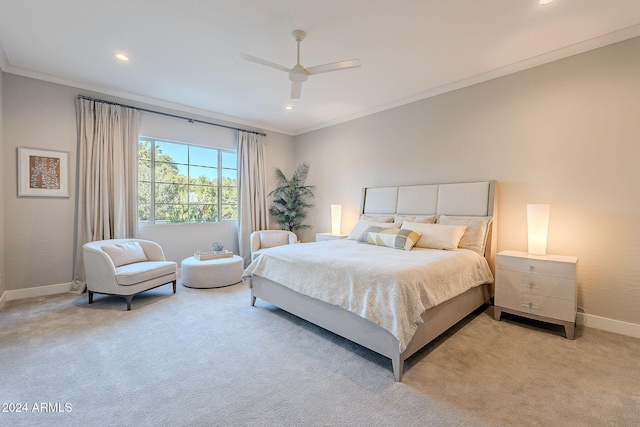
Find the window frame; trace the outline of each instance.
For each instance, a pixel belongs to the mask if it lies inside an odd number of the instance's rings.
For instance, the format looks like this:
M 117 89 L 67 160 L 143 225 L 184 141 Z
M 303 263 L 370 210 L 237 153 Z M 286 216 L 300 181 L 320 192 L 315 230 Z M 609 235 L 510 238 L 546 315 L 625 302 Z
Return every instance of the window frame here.
M 144 136 L 138 136 L 137 164 L 138 168 L 140 167 L 140 146 L 141 142 L 150 142 L 149 177 L 149 181 L 142 180 L 138 172 L 136 181 L 137 195 L 136 202 L 138 207 L 137 222 L 141 225 L 164 225 L 187 224 L 211 224 L 225 222 L 237 221 L 239 212 L 237 150 L 212 146 L 195 144 L 191 143 Z M 173 222 L 164 220 L 156 221 L 156 185 L 157 185 L 155 173 L 156 163 L 156 142 L 180 145 L 201 149 L 213 150 L 217 151 L 217 159 L 215 167 L 217 171 L 216 177 L 217 185 L 217 200 L 216 204 L 217 210 L 217 216 L 215 221 L 181 221 Z M 231 187 L 223 184 L 224 171 L 235 170 L 236 178 L 236 184 L 235 188 L 236 196 L 236 218 L 223 218 L 223 206 L 229 206 L 229 204 L 223 204 L 223 189 Z M 141 182 L 148 182 L 150 187 L 149 206 L 149 218 L 145 221 L 141 220 L 140 215 L 140 197 L 139 195 Z M 226 154 L 233 154 L 236 158 L 236 163 L 233 168 L 224 165 L 222 157 Z M 191 167 L 203 167 L 203 165 L 197 164 L 193 164 L 187 155 L 187 163 L 176 162 L 177 165 L 186 166 L 189 172 Z M 191 176 L 188 171 L 187 179 L 187 193 L 189 193 Z M 194 205 L 187 200 L 184 204 L 188 208 Z

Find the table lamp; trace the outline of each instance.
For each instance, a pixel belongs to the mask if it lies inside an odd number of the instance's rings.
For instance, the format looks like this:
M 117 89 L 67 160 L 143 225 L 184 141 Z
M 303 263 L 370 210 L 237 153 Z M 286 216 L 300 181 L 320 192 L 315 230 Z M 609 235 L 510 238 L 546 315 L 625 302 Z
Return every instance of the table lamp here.
M 547 238 L 549 218 L 550 204 L 528 204 L 527 207 L 528 244 L 528 253 L 534 255 L 546 255 Z
M 341 225 L 341 211 L 342 205 L 335 205 L 331 204 L 331 234 L 336 235 L 340 235 Z

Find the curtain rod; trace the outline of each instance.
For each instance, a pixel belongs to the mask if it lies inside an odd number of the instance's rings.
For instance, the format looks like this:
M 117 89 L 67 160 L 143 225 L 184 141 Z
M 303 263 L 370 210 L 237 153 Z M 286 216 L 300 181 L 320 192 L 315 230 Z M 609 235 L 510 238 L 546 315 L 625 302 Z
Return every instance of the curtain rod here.
M 210 125 L 229 129 L 233 130 L 246 132 L 255 134 L 263 136 L 268 136 L 264 133 L 258 132 L 215 123 L 172 114 L 138 107 L 128 105 L 116 102 L 93 98 L 82 95 L 78 95 L 78 99 L 85 99 L 91 101 L 104 103 L 138 110 L 144 112 L 185 120 L 191 123 L 198 123 Z

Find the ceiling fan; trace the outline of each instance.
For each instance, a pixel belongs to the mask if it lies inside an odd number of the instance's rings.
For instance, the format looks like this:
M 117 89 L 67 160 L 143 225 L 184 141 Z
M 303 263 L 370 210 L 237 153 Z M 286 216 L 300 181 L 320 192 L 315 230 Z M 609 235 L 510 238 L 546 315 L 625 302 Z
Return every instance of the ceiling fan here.
M 292 34 L 297 43 L 297 63 L 292 69 L 275 63 L 242 53 L 236 55 L 240 58 L 280 70 L 287 72 L 292 83 L 290 99 L 300 99 L 302 83 L 307 80 L 309 75 L 312 75 L 345 69 L 360 67 L 360 60 L 354 59 L 331 63 L 305 68 L 300 63 L 300 42 L 305 38 L 306 34 L 303 30 L 294 30 Z

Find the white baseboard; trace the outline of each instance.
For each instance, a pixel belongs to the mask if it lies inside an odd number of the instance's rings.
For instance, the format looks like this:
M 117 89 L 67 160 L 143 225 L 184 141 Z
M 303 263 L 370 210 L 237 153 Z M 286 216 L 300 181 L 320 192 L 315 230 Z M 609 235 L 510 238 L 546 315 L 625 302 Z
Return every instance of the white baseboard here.
M 632 323 L 582 313 L 578 313 L 577 318 L 577 324 L 596 329 L 607 331 L 637 338 L 640 338 L 640 325 Z
M 66 283 L 51 285 L 43 286 L 14 290 L 10 290 L 5 292 L 6 297 L 6 301 L 17 300 L 27 298 L 44 296 L 70 292 L 71 282 L 68 283 Z

